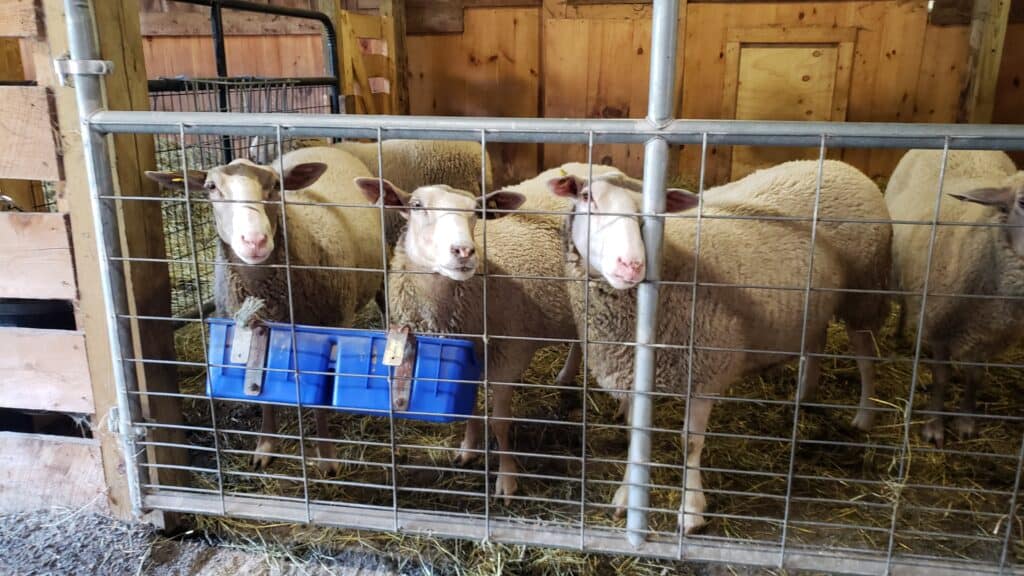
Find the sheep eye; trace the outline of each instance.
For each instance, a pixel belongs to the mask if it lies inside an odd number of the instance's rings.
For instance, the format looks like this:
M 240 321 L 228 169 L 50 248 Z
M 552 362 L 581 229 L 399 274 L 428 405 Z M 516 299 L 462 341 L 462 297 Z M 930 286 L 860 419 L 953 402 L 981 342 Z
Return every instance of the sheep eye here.
M 420 208 L 423 206 L 422 205 L 421 201 L 417 199 L 414 199 L 409 202 L 409 207 L 412 208 Z
M 216 189 L 216 184 L 212 181 L 206 181 L 203 186 L 206 190 L 211 190 L 211 191 Z

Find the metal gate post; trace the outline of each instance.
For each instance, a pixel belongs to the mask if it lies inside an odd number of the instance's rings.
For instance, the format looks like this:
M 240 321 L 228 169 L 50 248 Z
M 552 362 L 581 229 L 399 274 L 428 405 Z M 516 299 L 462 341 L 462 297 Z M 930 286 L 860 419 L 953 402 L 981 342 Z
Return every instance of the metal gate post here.
M 652 399 L 649 394 L 653 389 L 655 374 L 655 349 L 649 345 L 655 343 L 657 332 L 657 314 L 663 233 L 663 218 L 655 215 L 664 212 L 668 142 L 660 136 L 646 141 L 643 176 L 643 235 L 646 253 L 646 278 L 638 287 L 634 395 L 632 400 L 630 445 L 629 449 L 627 537 L 632 545 L 639 546 L 645 540 L 648 526 L 650 459 L 652 412 Z M 673 108 L 675 61 L 678 20 L 678 0 L 655 0 L 653 12 L 648 116 L 647 121 L 653 129 L 661 129 L 670 124 Z
M 106 137 L 88 124 L 90 116 L 104 108 L 101 79 L 96 70 L 109 67 L 90 67 L 85 64 L 98 62 L 99 54 L 91 0 L 64 0 L 69 44 L 70 64 L 80 64 L 69 68 L 68 74 L 72 76 L 82 125 L 83 150 L 93 213 L 102 292 L 108 315 L 108 336 L 112 355 L 114 384 L 117 398 L 117 426 L 124 450 L 125 472 L 133 516 L 140 517 L 142 512 L 140 476 L 146 472 L 137 464 L 137 458 L 144 458 L 144 451 L 138 449 L 135 442 L 138 431 L 132 424 L 132 415 L 142 415 L 138 397 L 127 392 L 139 390 L 134 367 L 126 368 L 124 358 L 134 358 L 127 293 L 115 200 L 99 197 L 113 194 L 114 186 L 110 157 Z

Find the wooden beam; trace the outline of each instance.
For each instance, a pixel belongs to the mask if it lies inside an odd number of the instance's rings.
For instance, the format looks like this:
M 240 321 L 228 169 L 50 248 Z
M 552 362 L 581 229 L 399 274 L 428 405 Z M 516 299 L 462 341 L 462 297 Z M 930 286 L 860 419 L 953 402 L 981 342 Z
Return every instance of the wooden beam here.
M 272 15 L 224 10 L 224 35 L 292 35 L 319 34 L 323 32 L 323 26 L 318 22 Z M 146 37 L 157 36 L 211 36 L 211 26 L 208 13 L 186 12 L 143 12 L 138 15 L 141 26 L 141 34 Z
M 39 26 L 35 0 L 0 0 L 0 37 L 34 37 L 39 35 Z
M 83 333 L 74 331 L 15 328 L 0 328 L 0 350 L 4 350 L 4 354 L 0 355 L 0 407 L 29 410 L 40 410 L 92 414 L 94 407 Z
M 5 86 L 0 88 L 0 136 L 0 178 L 40 180 L 58 180 L 61 176 L 56 143 L 52 125 L 53 105 L 46 88 L 34 86 Z
M 67 300 L 75 299 L 77 294 L 68 235 L 66 215 L 55 213 L 31 213 L 5 212 L 0 214 L 0 270 L 8 271 L 0 275 L 0 298 L 60 299 Z
M 42 187 L 39 181 L 11 179 L 0 179 L 0 195 L 6 195 L 12 198 L 16 205 L 26 211 L 41 209 L 45 203 Z M 0 38 L 0 80 L 16 82 L 26 80 L 26 63 L 22 56 L 22 45 L 27 41 L 19 38 Z
M 95 440 L 70 437 L 0 432 L 0 512 L 5 513 L 32 511 L 57 506 L 77 509 L 92 506 L 94 511 L 104 512 L 108 510 L 99 442 Z
M 408 66 L 406 42 L 406 19 L 405 0 L 385 0 L 381 3 L 380 10 L 381 16 L 385 18 L 386 26 L 384 31 L 386 40 L 388 44 L 388 59 L 390 76 L 394 82 L 390 90 L 392 101 L 392 114 L 409 115 L 410 109 L 408 86 Z
M 991 123 L 996 91 L 1010 7 L 1010 0 L 975 0 L 971 26 L 970 49 L 964 89 L 961 95 L 961 102 L 957 122 L 978 123 Z

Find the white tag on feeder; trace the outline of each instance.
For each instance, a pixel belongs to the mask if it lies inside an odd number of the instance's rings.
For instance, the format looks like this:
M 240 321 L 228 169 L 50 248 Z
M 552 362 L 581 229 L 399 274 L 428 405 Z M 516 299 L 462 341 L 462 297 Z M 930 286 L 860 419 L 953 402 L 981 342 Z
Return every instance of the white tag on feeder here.
M 248 327 L 242 326 L 236 323 L 234 329 L 231 343 L 230 362 L 236 364 L 244 364 L 248 362 L 253 334 L 253 330 Z
M 406 344 L 409 334 L 409 326 L 403 326 L 401 327 L 393 327 L 388 330 L 387 336 L 387 340 L 382 363 L 387 366 L 400 366 L 404 358 L 406 348 Z

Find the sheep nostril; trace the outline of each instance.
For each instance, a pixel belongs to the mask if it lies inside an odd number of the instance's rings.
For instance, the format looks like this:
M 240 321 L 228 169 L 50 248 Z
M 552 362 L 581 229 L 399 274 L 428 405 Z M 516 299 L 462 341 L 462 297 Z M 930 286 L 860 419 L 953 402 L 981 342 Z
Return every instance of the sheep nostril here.
M 462 259 L 466 259 L 472 257 L 475 253 L 475 247 L 471 246 L 452 246 L 451 249 L 451 253 L 456 256 Z
M 268 240 L 268 236 L 262 233 L 258 233 L 250 236 L 242 235 L 242 242 L 256 249 L 260 249 L 266 246 Z

